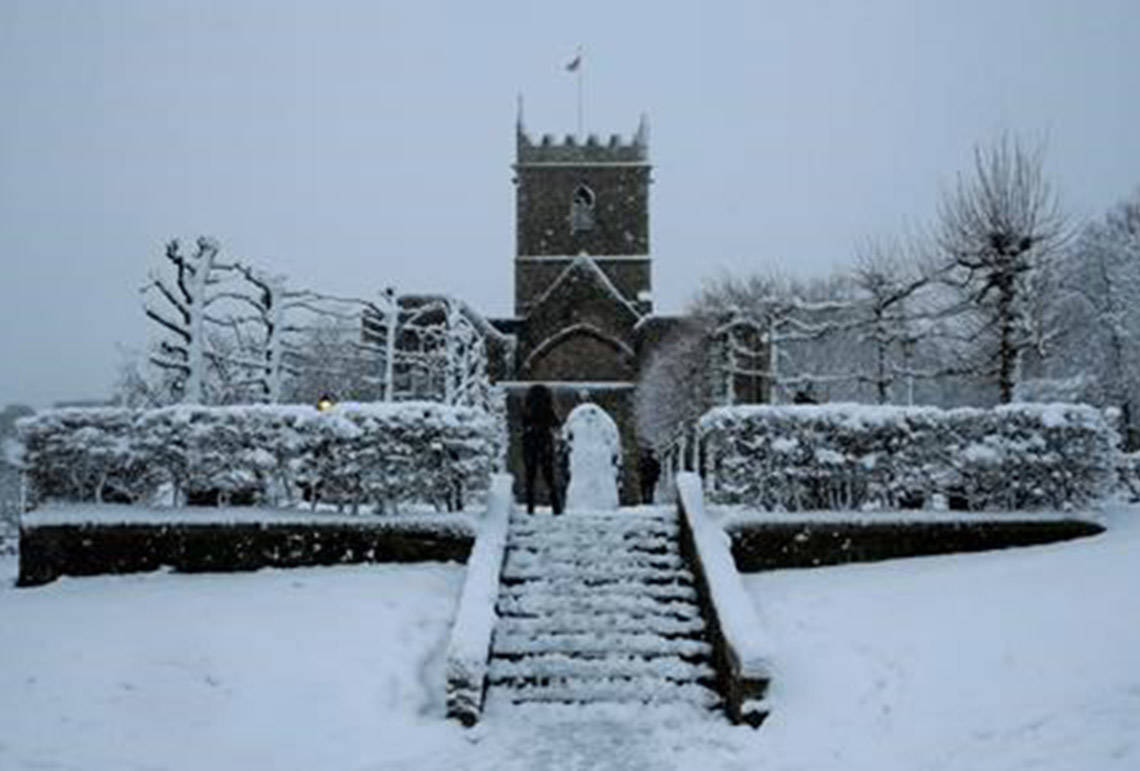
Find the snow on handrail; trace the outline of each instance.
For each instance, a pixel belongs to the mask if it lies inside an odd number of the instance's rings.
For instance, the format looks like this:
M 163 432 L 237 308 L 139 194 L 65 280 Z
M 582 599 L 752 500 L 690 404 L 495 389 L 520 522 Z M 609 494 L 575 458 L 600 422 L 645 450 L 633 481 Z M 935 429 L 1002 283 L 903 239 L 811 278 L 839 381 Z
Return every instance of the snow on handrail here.
M 727 667 L 727 698 L 730 716 L 736 722 L 747 722 L 757 725 L 766 715 L 763 698 L 770 678 L 770 655 L 772 647 L 769 637 L 765 632 L 735 566 L 726 534 L 709 519 L 705 512 L 700 477 L 693 472 L 682 472 L 676 478 L 679 510 L 691 535 L 697 571 L 707 590 L 708 611 L 713 614 L 714 633 L 721 639 L 715 641 L 719 665 Z
M 486 512 L 481 521 L 475 543 L 467 563 L 466 577 L 447 653 L 447 713 L 469 726 L 477 722 L 481 714 L 492 635 L 496 619 L 495 603 L 497 598 L 512 503 L 512 476 L 505 474 L 494 474 L 492 479 Z

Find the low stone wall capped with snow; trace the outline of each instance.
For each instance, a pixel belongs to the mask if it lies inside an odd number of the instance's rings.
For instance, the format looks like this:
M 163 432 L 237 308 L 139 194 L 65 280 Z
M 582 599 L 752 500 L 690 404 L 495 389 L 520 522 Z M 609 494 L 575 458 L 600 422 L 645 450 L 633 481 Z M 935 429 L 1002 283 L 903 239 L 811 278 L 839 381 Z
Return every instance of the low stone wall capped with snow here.
M 446 696 L 447 714 L 468 726 L 474 725 L 482 714 L 491 644 L 497 615 L 496 606 L 512 505 L 512 479 L 509 475 L 499 474 L 494 476 L 488 502 L 469 561 L 464 585 L 446 654 Z
M 381 517 L 358 517 L 263 510 L 215 508 L 174 511 L 140 506 L 50 507 L 24 515 L 20 538 L 19 586 L 33 586 L 48 583 L 59 577 L 145 572 L 167 567 L 180 572 L 233 571 L 365 563 L 439 561 L 466 561 L 476 535 L 470 516 L 460 514 Z
M 682 547 L 693 569 L 698 595 L 708 622 L 719 688 L 726 701 L 726 710 L 733 723 L 746 723 L 758 728 L 768 716 L 769 706 L 766 696 L 771 678 L 770 660 L 772 645 L 741 582 L 725 533 L 709 519 L 705 510 L 700 480 L 696 474 L 685 472 L 677 476 L 677 502 L 682 533 Z
M 1099 411 L 1089 406 L 1068 404 L 1014 404 L 991 409 L 953 409 L 833 404 L 785 406 L 756 405 L 716 408 L 700 420 L 701 462 L 707 497 L 716 503 L 742 503 L 764 509 L 787 511 L 919 508 L 942 496 L 952 507 L 973 510 L 1071 509 L 1102 496 L 1111 487 L 1117 466 L 1118 436 Z
M 356 509 L 367 504 L 388 512 L 409 501 L 429 502 L 441 508 L 458 509 L 465 505 L 463 498 L 484 493 L 501 449 L 501 435 L 494 417 L 480 410 L 429 402 L 343 403 L 324 413 L 302 405 L 178 406 L 149 410 L 111 408 L 50 410 L 19 421 L 31 504 L 46 500 L 148 502 L 164 487 L 172 488 L 175 505 L 196 493 L 209 492 L 222 497 L 243 496 L 268 505 L 288 505 L 305 489 L 319 498 Z

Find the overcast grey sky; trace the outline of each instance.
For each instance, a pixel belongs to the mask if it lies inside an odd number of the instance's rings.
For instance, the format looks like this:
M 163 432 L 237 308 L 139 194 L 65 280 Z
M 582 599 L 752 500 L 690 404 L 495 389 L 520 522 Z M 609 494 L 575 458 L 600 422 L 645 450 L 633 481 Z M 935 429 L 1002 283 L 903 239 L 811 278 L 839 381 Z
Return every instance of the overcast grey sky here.
M 657 309 L 678 312 L 704 276 L 778 269 L 805 276 L 848 263 L 856 240 L 929 221 L 943 187 L 968 165 L 973 145 L 1007 131 L 1047 142 L 1047 166 L 1070 212 L 1093 217 L 1140 184 L 1140 3 L 1135 0 L 752 2 L 318 2 L 221 2 L 0 0 L 0 259 L 0 404 L 105 396 L 114 378 L 118 343 L 141 347 L 148 332 L 137 292 L 168 238 L 214 234 L 227 252 L 287 273 L 296 286 L 360 295 L 385 287 L 456 293 L 489 315 L 508 315 L 512 303 L 513 189 L 511 183 L 516 93 L 524 93 L 529 131 L 564 134 L 575 129 L 575 78 L 562 69 L 580 43 L 585 49 L 586 130 L 631 134 L 643 110 L 652 126 L 651 246 Z

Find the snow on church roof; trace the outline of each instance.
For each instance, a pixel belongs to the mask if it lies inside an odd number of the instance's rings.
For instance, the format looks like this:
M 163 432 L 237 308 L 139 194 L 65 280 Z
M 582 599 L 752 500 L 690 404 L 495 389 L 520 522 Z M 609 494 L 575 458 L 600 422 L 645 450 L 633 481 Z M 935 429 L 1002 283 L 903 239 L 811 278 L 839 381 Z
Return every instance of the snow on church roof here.
M 597 279 L 605 291 L 632 314 L 635 320 L 640 320 L 641 315 L 634 304 L 621 293 L 592 257 L 581 253 L 569 264 L 535 301 L 532 305 L 532 309 L 542 305 L 552 296 L 555 291 L 563 282 L 568 280 L 572 273 L 584 269 L 590 271 Z

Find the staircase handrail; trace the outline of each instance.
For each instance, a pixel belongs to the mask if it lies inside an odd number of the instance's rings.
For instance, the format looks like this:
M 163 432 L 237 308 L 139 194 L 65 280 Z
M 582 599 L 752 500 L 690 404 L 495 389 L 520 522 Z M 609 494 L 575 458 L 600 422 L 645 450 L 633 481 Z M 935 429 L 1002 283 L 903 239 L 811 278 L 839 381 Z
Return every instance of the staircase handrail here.
M 465 580 L 447 651 L 447 714 L 470 726 L 477 722 L 482 711 L 492 636 L 497 616 L 495 607 L 505 552 L 508 526 L 513 500 L 512 494 L 513 478 L 510 474 L 493 474 L 486 510 L 480 521 L 478 533 L 467 564 Z
M 727 535 L 705 512 L 701 479 L 695 472 L 684 472 L 676 475 L 677 499 L 683 536 L 688 543 L 701 602 L 705 607 L 713 643 L 715 663 L 730 717 L 735 723 L 745 722 L 757 727 L 768 714 L 768 705 L 765 697 L 771 677 L 770 657 L 773 648 L 735 566 Z

